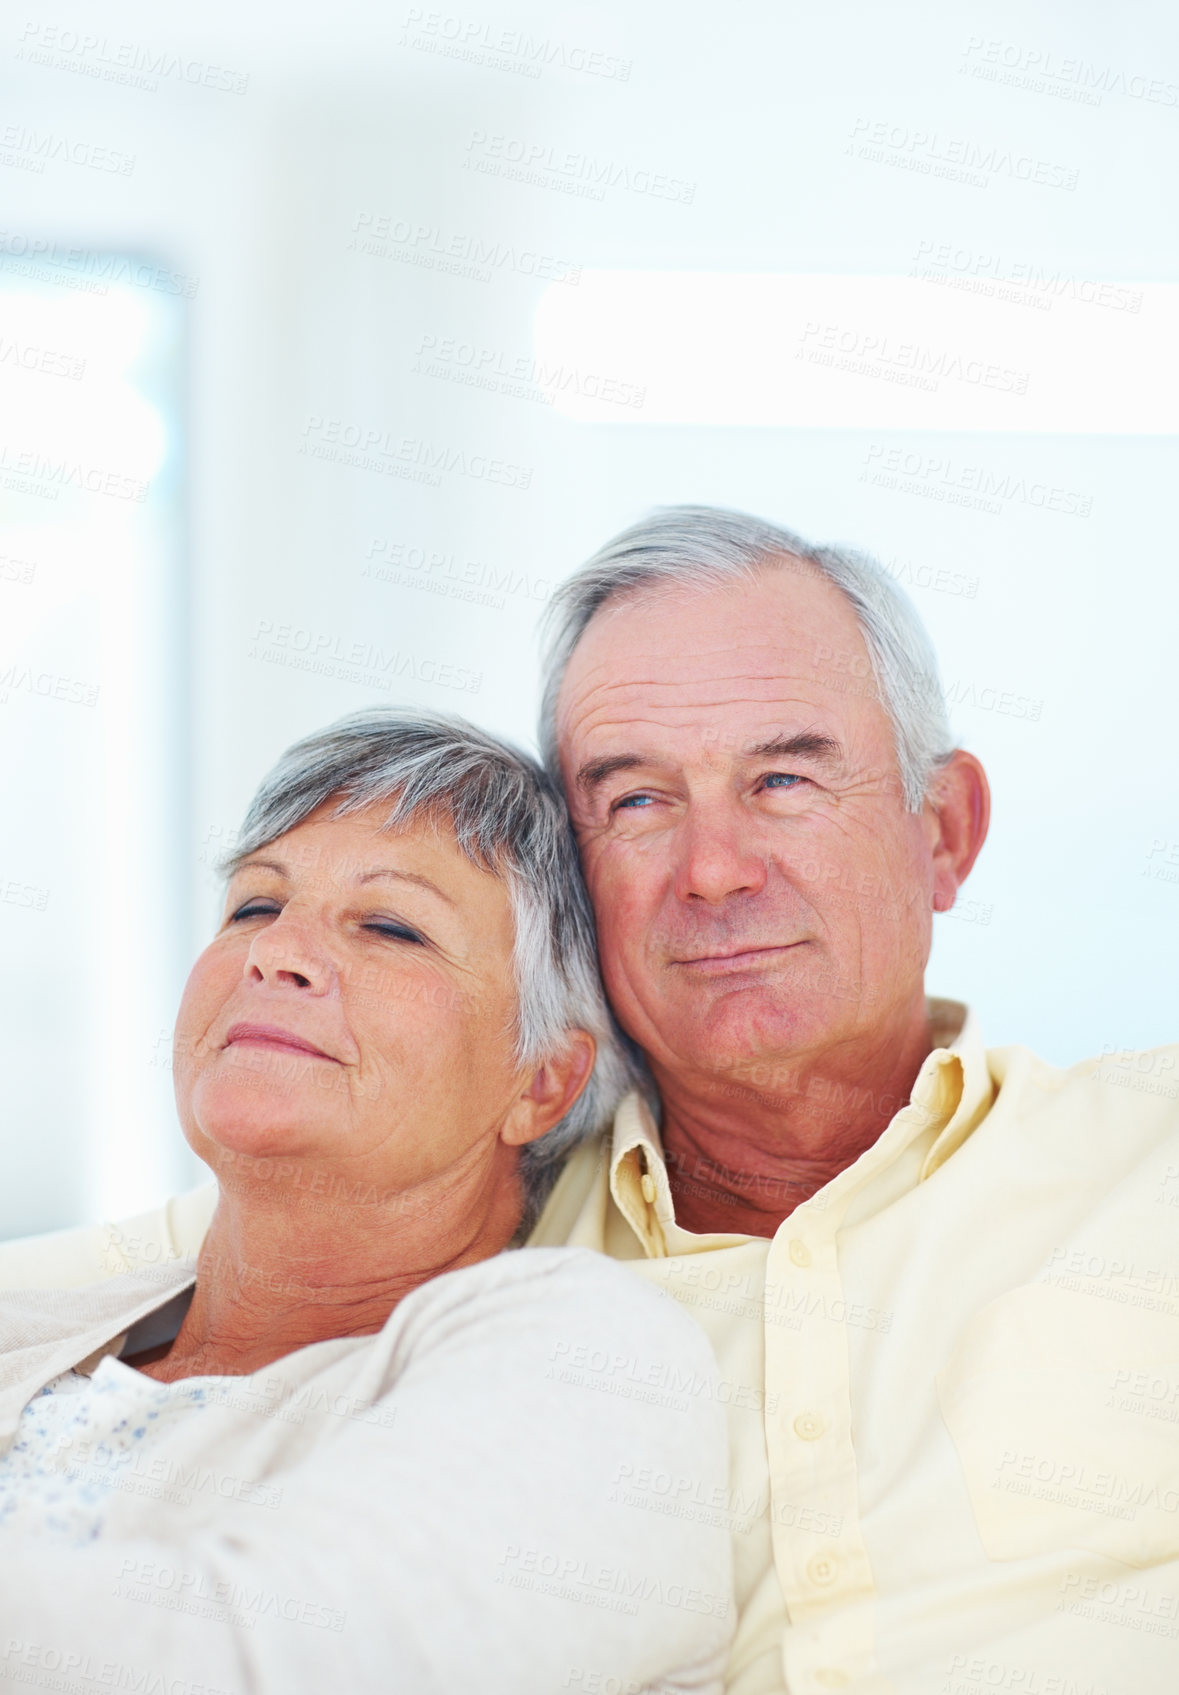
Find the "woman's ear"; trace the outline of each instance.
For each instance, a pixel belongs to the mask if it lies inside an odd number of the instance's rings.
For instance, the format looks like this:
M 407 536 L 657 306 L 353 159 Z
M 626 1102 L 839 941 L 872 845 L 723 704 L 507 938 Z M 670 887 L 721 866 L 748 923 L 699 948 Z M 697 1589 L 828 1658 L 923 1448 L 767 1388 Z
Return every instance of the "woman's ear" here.
M 532 1073 L 508 1114 L 500 1133 L 502 1141 L 511 1146 L 521 1146 L 537 1140 L 555 1127 L 575 1103 L 590 1078 L 596 1057 L 596 1043 L 589 1033 L 580 1029 L 565 1031 L 565 1045 L 559 1054 L 547 1060 Z

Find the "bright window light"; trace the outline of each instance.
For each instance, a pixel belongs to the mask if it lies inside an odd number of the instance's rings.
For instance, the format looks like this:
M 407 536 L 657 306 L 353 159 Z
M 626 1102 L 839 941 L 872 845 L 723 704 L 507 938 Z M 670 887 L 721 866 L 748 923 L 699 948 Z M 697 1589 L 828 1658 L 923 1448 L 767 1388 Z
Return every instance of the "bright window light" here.
M 164 1196 L 183 1168 L 160 1032 L 171 1024 L 183 935 L 183 667 L 180 648 L 181 480 L 179 425 L 182 306 L 176 299 L 128 284 L 79 283 L 76 276 L 0 264 L 0 776 L 7 816 L 0 842 L 0 1062 L 5 1080 L 5 1186 L 0 1201 L 0 1236 L 33 1231 L 82 1217 L 124 1213 Z

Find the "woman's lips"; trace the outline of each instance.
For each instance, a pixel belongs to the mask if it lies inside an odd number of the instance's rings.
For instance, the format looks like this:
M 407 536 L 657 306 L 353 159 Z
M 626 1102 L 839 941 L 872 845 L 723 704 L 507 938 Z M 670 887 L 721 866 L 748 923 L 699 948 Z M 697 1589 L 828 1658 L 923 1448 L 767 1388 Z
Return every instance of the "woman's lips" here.
M 223 1046 L 242 1045 L 259 1046 L 300 1053 L 339 1064 L 333 1057 L 309 1042 L 291 1032 L 276 1026 L 247 1023 L 239 1023 L 231 1026 Z

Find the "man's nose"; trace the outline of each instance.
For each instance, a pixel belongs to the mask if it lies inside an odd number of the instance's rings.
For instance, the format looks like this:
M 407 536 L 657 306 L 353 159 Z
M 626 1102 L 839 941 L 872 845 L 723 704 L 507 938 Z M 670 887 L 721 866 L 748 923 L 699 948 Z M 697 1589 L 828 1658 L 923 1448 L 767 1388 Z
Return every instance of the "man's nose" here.
M 724 808 L 711 808 L 687 818 L 680 833 L 679 854 L 675 879 L 675 894 L 682 900 L 701 900 L 711 904 L 720 903 L 735 895 L 760 893 L 767 882 L 767 865 L 764 853 L 760 852 L 748 820 Z
M 248 981 L 274 988 L 293 988 L 319 994 L 330 994 L 336 986 L 337 976 L 335 966 L 315 924 L 284 911 L 255 934 L 246 960 L 245 975 Z

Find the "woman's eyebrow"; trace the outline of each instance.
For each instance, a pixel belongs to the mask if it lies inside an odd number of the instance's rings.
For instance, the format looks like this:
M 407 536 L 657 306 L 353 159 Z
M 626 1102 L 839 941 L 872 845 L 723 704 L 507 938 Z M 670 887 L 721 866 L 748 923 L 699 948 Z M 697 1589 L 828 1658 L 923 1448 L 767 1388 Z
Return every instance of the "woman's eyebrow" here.
M 388 867 L 377 867 L 360 873 L 354 880 L 361 885 L 380 879 L 393 879 L 403 881 L 425 889 L 453 908 L 455 901 L 433 881 L 424 875 Z M 251 858 L 244 861 L 235 868 L 234 874 L 257 869 L 271 871 L 284 878 L 291 878 L 290 868 L 282 862 L 258 858 Z
M 231 876 L 236 876 L 243 872 L 257 869 L 271 871 L 282 877 L 290 877 L 289 869 L 284 863 L 254 857 L 250 857 L 237 863 L 233 867 Z
M 407 882 L 422 888 L 433 894 L 452 907 L 455 905 L 454 899 L 430 879 L 421 874 L 385 867 L 373 869 L 364 873 L 358 878 L 358 882 L 363 884 L 382 879 L 392 879 Z

